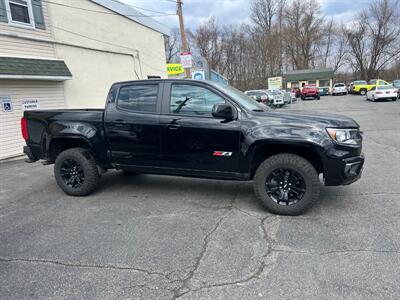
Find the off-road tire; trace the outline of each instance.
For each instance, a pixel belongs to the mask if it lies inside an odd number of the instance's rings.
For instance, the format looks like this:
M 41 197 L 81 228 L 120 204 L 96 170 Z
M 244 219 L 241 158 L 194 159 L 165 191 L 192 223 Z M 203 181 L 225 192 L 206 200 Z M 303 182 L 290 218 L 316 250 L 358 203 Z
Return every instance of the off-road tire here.
M 254 193 L 258 199 L 269 212 L 281 215 L 293 215 L 291 216 L 299 215 L 306 211 L 318 199 L 320 190 L 320 184 L 318 174 L 312 164 L 307 160 L 297 155 L 285 153 L 286 154 L 280 154 L 274 155 L 262 162 L 256 171 L 253 181 Z M 279 204 L 269 197 L 266 190 L 266 179 L 271 172 L 280 168 L 289 168 L 297 172 L 303 177 L 306 187 L 305 193 L 302 199 L 297 203 L 289 205 L 285 205 Z
M 367 90 L 365 89 L 361 89 L 360 91 L 360 95 L 364 96 L 365 94 L 366 96 Z
M 59 154 L 56 159 L 54 167 L 54 174 L 56 181 L 58 185 L 66 194 L 74 196 L 84 196 L 89 194 L 94 191 L 97 187 L 100 179 L 100 175 L 95 160 L 92 155 L 87 149 L 81 148 L 72 148 L 64 151 Z M 61 168 L 63 164 L 67 160 L 71 160 L 76 161 L 80 165 L 84 175 L 84 180 L 82 184 L 78 187 L 74 188 L 66 184 L 61 175 Z

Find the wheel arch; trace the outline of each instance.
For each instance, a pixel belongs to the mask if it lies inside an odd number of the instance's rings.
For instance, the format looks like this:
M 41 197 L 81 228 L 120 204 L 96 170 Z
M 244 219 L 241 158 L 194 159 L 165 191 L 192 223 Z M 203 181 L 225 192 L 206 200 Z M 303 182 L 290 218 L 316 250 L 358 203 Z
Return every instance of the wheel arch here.
M 263 143 L 256 146 L 253 150 L 249 160 L 250 164 L 250 179 L 253 179 L 255 173 L 259 165 L 266 159 L 276 154 L 281 154 L 285 153 L 294 154 L 304 158 L 310 162 L 319 174 L 324 172 L 324 167 L 320 152 L 314 144 L 306 143 L 297 144 L 287 143 Z
M 56 160 L 57 156 L 62 152 L 68 149 L 75 148 L 83 148 L 87 150 L 92 153 L 93 153 L 93 147 L 89 140 L 81 136 L 62 136 L 58 137 L 52 138 L 49 144 L 48 153 L 48 161 L 52 163 Z

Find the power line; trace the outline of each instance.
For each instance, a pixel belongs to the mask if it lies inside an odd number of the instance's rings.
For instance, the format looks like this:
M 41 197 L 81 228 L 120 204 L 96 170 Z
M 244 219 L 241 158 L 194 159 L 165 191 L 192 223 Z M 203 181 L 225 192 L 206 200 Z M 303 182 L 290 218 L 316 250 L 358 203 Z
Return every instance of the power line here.
M 41 0 L 44 2 L 59 6 L 71 8 L 86 11 L 96 13 L 111 15 L 122 15 L 118 13 L 112 12 L 108 12 L 96 10 L 88 9 L 81 7 L 73 6 L 65 4 L 55 2 L 46 0 Z M 168 14 L 160 12 L 156 12 L 160 14 L 156 15 L 148 15 L 142 14 L 138 15 L 128 14 L 122 14 L 123 15 L 131 17 L 159 17 L 168 16 L 177 15 L 176 13 L 174 14 Z

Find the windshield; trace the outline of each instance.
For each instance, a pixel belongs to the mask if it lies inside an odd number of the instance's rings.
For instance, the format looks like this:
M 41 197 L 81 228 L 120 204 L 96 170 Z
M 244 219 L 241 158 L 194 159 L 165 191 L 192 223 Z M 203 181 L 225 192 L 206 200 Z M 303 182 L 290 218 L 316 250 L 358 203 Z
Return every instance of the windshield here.
M 242 92 L 231 86 L 223 84 L 215 83 L 211 83 L 216 86 L 222 91 L 230 97 L 235 100 L 236 103 L 247 110 L 252 111 L 266 111 L 269 109 L 263 104 L 261 104 L 257 102 L 250 97 L 246 95 Z
M 250 96 L 261 96 L 266 95 L 266 93 L 260 92 L 247 92 L 247 95 Z
M 400 87 L 400 80 L 394 80 L 393 83 L 394 86 L 396 87 Z
M 367 81 L 361 80 L 360 81 L 356 81 L 355 80 L 354 85 L 358 85 L 367 84 Z
M 390 85 L 386 86 L 382 86 L 376 88 L 379 90 L 387 90 L 395 88 L 394 87 Z
M 268 93 L 272 95 L 280 95 L 283 93 L 281 91 L 277 90 L 268 90 Z

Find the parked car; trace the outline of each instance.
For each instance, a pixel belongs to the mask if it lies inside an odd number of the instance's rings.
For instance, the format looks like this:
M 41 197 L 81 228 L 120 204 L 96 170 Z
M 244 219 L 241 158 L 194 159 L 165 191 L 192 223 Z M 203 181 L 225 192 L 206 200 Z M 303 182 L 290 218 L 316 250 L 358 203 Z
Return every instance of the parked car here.
M 296 98 L 300 98 L 301 96 L 301 89 L 297 87 L 296 87 L 292 89 L 292 93 L 295 93 Z
M 286 92 L 290 93 L 291 99 L 292 104 L 293 102 L 297 101 L 296 91 L 293 89 L 288 88 L 287 87 Z
M 269 105 L 274 108 L 279 108 L 283 106 L 284 106 L 285 102 L 284 100 L 284 96 L 280 90 L 274 89 L 269 89 L 265 91 L 268 95 L 268 97 Z
M 329 94 L 329 87 L 320 87 L 318 88 L 320 96 L 325 96 Z
M 366 100 L 370 100 L 374 102 L 378 100 L 389 100 L 396 101 L 398 97 L 398 89 L 391 85 L 387 85 L 385 86 L 378 86 L 374 87 L 369 91 L 367 92 L 366 96 Z
M 353 89 L 353 93 L 358 93 L 362 95 L 364 95 L 374 87 L 381 86 L 385 86 L 390 85 L 387 81 L 379 79 L 373 79 L 367 84 L 360 84 L 354 85 Z
M 269 100 L 268 98 L 268 94 L 263 90 L 247 90 L 249 91 L 245 91 L 244 93 L 252 98 L 258 102 L 264 103 L 264 104 L 268 105 Z
M 315 86 L 317 85 L 305 85 L 302 90 L 301 92 L 301 96 L 302 100 L 311 99 L 309 98 L 320 100 L 320 98 L 319 89 Z
M 286 91 L 286 90 L 279 89 L 278 91 L 281 92 L 282 96 L 283 96 L 284 104 L 291 104 L 292 102 L 292 98 L 291 93 Z
M 398 89 L 398 99 L 400 99 L 400 80 L 394 80 L 393 82 L 393 86 L 397 89 Z
M 349 85 L 349 93 L 352 94 L 356 94 L 355 90 L 354 89 L 355 86 L 367 85 L 367 81 L 363 80 L 358 80 L 351 82 Z
M 332 91 L 332 96 L 339 95 L 346 95 L 347 93 L 347 88 L 345 84 L 343 83 L 338 83 L 334 84 Z
M 28 157 L 27 162 L 34 162 L 40 159 L 46 164 L 54 164 L 55 181 L 65 193 L 75 196 L 89 195 L 99 185 L 101 174 L 110 168 L 128 172 L 173 175 L 247 181 L 252 179 L 256 196 L 267 209 L 274 213 L 288 215 L 299 215 L 319 199 L 320 182 L 319 173 L 323 175 L 325 186 L 350 184 L 360 178 L 364 161 L 362 153 L 362 137 L 358 123 L 349 117 L 332 114 L 269 110 L 265 105 L 258 103 L 234 88 L 220 83 L 206 81 L 153 79 L 147 80 L 122 82 L 112 85 L 104 109 L 77 109 L 25 111 L 21 123 L 22 136 L 27 143 L 23 150 Z

